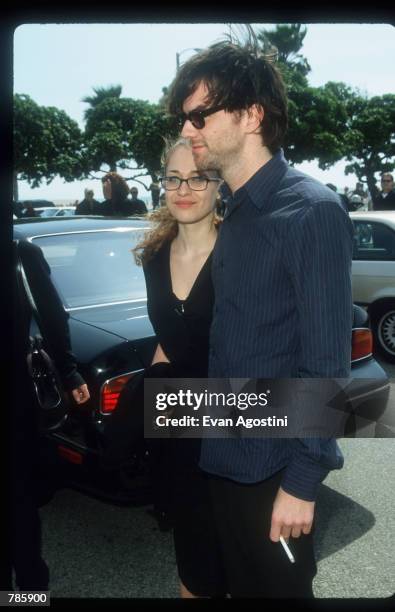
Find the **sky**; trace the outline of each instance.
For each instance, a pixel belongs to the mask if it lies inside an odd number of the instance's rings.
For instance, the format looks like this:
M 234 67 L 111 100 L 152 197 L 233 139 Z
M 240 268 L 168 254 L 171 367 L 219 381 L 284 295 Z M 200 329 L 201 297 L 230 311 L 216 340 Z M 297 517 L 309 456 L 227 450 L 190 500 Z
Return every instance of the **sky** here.
M 229 24 L 215 24 L 183 23 L 171 24 L 132 24 L 21 24 L 14 32 L 14 93 L 27 94 L 39 105 L 55 106 L 63 110 L 83 128 L 83 115 L 88 105 L 81 100 L 93 93 L 93 88 L 122 84 L 122 96 L 157 103 L 162 94 L 162 87 L 169 85 L 175 76 L 177 52 L 181 63 L 193 55 L 195 49 L 203 48 L 221 38 L 223 34 L 229 32 Z M 306 24 L 307 32 L 301 52 L 308 60 L 312 69 L 308 76 L 311 85 L 320 86 L 329 81 L 342 81 L 360 90 L 369 97 L 395 92 L 395 72 L 392 67 L 395 54 L 395 29 L 389 24 Z M 102 198 L 100 182 L 89 179 L 67 183 L 59 177 L 47 185 L 43 182 L 40 187 L 33 189 L 24 181 L 19 181 L 19 199 L 37 198 L 69 201 L 82 200 L 85 187 L 93 188 L 98 199 Z M 325 183 L 332 182 L 341 192 L 346 185 L 353 189 L 357 180 L 355 175 L 344 175 L 345 162 L 339 162 L 327 171 L 320 170 L 314 161 L 296 165 L 299 169 Z M 256 32 L 262 28 L 273 29 L 274 24 L 252 24 Z M 134 183 L 139 189 L 139 195 L 145 199 L 148 193 L 143 187 Z M 233 25 L 233 30 L 237 33 L 237 26 Z

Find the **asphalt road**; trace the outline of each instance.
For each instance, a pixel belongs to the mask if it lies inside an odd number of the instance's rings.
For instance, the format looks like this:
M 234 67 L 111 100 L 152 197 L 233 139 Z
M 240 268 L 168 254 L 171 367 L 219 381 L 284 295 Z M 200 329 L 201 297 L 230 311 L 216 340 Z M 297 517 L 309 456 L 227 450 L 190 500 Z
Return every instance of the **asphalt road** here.
M 51 574 L 51 593 L 52 597 L 138 598 L 143 597 L 166 598 L 178 597 L 177 575 L 171 533 L 159 531 L 156 522 L 147 512 L 147 507 L 136 508 L 118 507 L 104 503 L 72 490 L 65 489 L 56 493 L 51 502 L 41 509 L 43 528 L 44 556 L 49 565 Z M 342 439 L 340 445 L 345 457 L 345 467 L 341 470 L 332 472 L 321 487 L 317 503 L 316 553 L 319 571 L 314 581 L 314 593 L 317 598 L 355 598 L 390 597 L 395 591 L 395 537 L 395 518 L 393 510 L 395 447 L 393 439 Z
M 51 570 L 51 597 L 104 598 L 116 597 L 125 598 L 178 598 L 178 584 L 171 532 L 160 532 L 155 520 L 147 511 L 148 507 L 119 507 L 108 504 L 69 489 L 64 489 L 57 492 L 51 501 L 40 509 L 43 526 L 43 552 Z M 393 438 L 379 439 L 360 438 L 356 439 L 342 439 L 339 443 L 345 458 L 344 469 L 331 472 L 321 487 L 317 501 L 316 554 L 318 565 L 318 573 L 314 581 L 314 593 L 317 598 L 382 598 L 391 596 L 395 591 L 395 515 L 393 511 L 395 483 L 395 442 Z M 383 366 L 395 382 L 395 366 L 383 362 Z M 395 390 L 392 382 L 392 399 Z

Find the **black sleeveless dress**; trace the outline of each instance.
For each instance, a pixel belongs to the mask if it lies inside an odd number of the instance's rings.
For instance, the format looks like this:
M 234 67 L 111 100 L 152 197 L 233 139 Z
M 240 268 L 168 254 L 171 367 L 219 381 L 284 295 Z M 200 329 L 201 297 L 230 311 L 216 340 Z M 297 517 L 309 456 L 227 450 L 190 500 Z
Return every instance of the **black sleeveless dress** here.
M 163 476 L 169 498 L 169 508 L 174 528 L 174 542 L 179 578 L 191 593 L 202 596 L 222 596 L 227 592 L 221 555 L 213 520 L 207 476 L 198 466 L 201 439 L 174 438 L 163 440 L 166 456 L 161 458 Z M 187 298 L 181 301 L 173 294 L 170 269 L 170 241 L 164 244 L 151 260 L 143 265 L 146 280 L 148 313 L 159 343 L 170 361 L 166 375 L 162 367 L 160 376 L 175 376 L 181 378 L 205 378 L 208 374 L 209 335 L 214 301 L 214 291 L 211 276 L 212 253 L 207 259 L 200 271 Z
M 144 267 L 147 291 L 147 302 L 149 318 L 154 328 L 159 343 L 172 364 L 188 377 L 207 377 L 208 369 L 209 336 L 214 300 L 214 291 L 211 276 L 211 268 L 212 252 L 209 256 L 200 271 L 186 300 L 181 300 L 173 293 L 170 269 L 170 242 L 167 242 Z

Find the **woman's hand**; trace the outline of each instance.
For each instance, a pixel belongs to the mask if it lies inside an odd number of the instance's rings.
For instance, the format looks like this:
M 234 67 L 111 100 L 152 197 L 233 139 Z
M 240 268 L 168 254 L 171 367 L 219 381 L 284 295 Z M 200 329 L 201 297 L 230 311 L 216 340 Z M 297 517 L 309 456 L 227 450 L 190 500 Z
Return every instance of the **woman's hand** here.
M 163 350 L 160 344 L 158 344 L 158 345 L 155 352 L 151 365 L 154 365 L 161 362 L 170 363 L 169 359 L 167 357 L 163 351 Z

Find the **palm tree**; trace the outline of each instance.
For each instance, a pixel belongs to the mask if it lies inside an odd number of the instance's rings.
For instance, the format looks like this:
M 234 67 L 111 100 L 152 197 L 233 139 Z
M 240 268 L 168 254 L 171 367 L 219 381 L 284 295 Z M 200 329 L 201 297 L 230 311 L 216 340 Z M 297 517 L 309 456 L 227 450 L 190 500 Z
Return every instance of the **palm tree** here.
M 258 40 L 262 43 L 263 49 L 266 51 L 274 47 L 278 50 L 278 61 L 286 65 L 289 69 L 298 71 L 305 77 L 311 69 L 307 59 L 302 56 L 299 52 L 302 47 L 307 31 L 306 27 L 302 28 L 302 24 L 295 24 L 285 25 L 281 24 L 276 26 L 276 29 L 272 31 L 261 30 L 257 35 Z
M 100 103 L 109 98 L 120 98 L 122 91 L 122 85 L 111 85 L 106 87 L 97 87 L 93 89 L 95 95 L 86 97 L 81 100 L 89 105 L 90 103 L 90 108 L 86 109 L 84 113 L 84 117 L 86 121 L 89 119 L 92 112 Z

